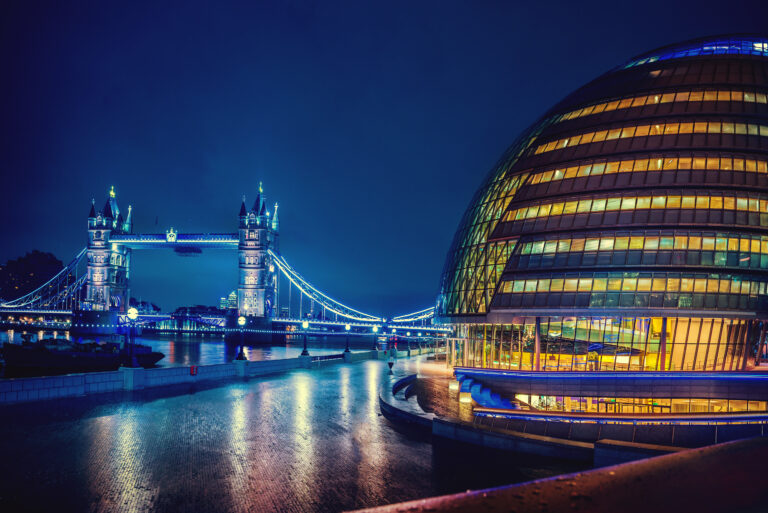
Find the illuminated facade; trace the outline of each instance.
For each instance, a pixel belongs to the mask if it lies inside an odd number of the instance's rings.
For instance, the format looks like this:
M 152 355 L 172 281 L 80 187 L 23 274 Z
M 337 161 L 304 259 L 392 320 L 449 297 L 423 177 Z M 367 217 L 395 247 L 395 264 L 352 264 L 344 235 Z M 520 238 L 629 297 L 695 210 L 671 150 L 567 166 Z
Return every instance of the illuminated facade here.
M 273 315 L 276 281 L 275 271 L 269 251 L 279 251 L 279 223 L 276 203 L 272 212 L 268 209 L 261 186 L 253 208 L 246 208 L 244 200 L 240 207 L 238 233 L 179 234 L 172 226 L 165 233 L 145 234 L 133 234 L 131 206 L 125 219 L 120 212 L 113 187 L 104 206 L 99 212 L 92 204 L 88 217 L 87 275 L 85 280 L 86 296 L 76 311 L 77 320 L 85 325 L 102 324 L 114 324 L 115 314 L 125 312 L 130 298 L 130 264 L 132 251 L 136 249 L 172 249 L 182 255 L 200 253 L 201 248 L 238 248 L 239 287 L 226 300 L 225 308 L 237 310 L 237 315 L 247 315 L 251 321 L 269 318 Z
M 129 205 L 127 218 L 123 218 L 117 203 L 115 191 L 111 188 L 103 209 L 97 213 L 93 203 L 88 216 L 87 272 L 85 309 L 96 311 L 108 311 L 112 309 L 123 312 L 127 309 L 129 294 L 129 275 L 131 252 L 129 247 L 111 243 L 112 235 L 129 234 L 132 228 L 131 209 Z
M 239 259 L 239 282 L 237 294 L 237 303 L 238 315 L 262 317 L 271 317 L 274 303 L 274 289 L 275 281 L 274 270 L 270 271 L 270 258 L 268 253 L 270 249 L 277 251 L 279 223 L 277 215 L 277 203 L 274 209 L 274 217 L 268 211 L 262 195 L 263 191 L 260 184 L 259 193 L 250 212 L 246 207 L 244 198 L 239 213 L 238 247 Z
M 735 371 L 751 367 L 765 344 L 768 315 L 768 37 L 729 36 L 703 39 L 663 48 L 636 58 L 578 89 L 550 110 L 504 153 L 470 203 L 453 241 L 443 273 L 437 314 L 456 327 L 458 336 L 451 344 L 451 361 L 455 366 L 507 370 L 560 371 Z

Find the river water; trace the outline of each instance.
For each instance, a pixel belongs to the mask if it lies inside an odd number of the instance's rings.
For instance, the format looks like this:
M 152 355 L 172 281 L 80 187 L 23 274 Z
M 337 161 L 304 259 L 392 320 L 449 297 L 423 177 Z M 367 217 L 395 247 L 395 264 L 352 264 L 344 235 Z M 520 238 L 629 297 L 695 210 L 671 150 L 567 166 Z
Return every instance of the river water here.
M 230 362 L 235 359 L 238 351 L 238 345 L 225 342 L 221 336 L 159 335 L 143 335 L 136 338 L 136 343 L 151 346 L 154 351 L 159 351 L 166 356 L 157 364 L 163 367 L 218 364 Z M 246 345 L 243 350 L 248 360 L 255 361 L 295 358 L 301 354 L 303 347 L 303 342 L 299 340 L 294 340 L 281 345 Z M 308 348 L 311 355 L 316 356 L 340 353 L 344 351 L 345 341 L 335 340 L 308 339 Z M 365 349 L 370 349 L 370 341 L 363 345 Z M 351 347 L 354 351 L 357 346 L 351 342 Z
M 223 336 L 218 335 L 162 334 L 144 334 L 135 338 L 137 344 L 148 345 L 155 351 L 162 352 L 166 356 L 158 363 L 159 367 L 219 364 L 234 361 L 238 351 L 238 345 L 231 343 L 225 343 Z M 303 341 L 297 337 L 280 345 L 246 345 L 243 350 L 248 360 L 255 361 L 294 358 L 301 354 L 303 347 Z M 343 337 L 309 337 L 307 346 L 312 357 L 344 352 L 346 342 Z M 372 347 L 370 338 L 356 339 L 352 337 L 350 341 L 351 350 L 368 350 Z M 0 343 L 6 343 L 9 339 L 8 332 L 0 332 Z M 19 334 L 15 333 L 13 337 L 13 343 L 22 343 Z M 64 336 L 63 332 L 58 336 Z

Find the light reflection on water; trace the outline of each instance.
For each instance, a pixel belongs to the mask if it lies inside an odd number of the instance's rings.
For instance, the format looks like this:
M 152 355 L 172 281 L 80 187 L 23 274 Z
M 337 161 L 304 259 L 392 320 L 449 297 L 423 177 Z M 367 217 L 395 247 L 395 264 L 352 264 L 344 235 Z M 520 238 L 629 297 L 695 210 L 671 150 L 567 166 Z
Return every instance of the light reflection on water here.
M 238 344 L 226 343 L 222 337 L 214 336 L 200 336 L 178 335 L 173 336 L 157 335 L 143 335 L 135 339 L 137 343 L 151 346 L 154 351 L 162 352 L 165 356 L 157 365 L 163 367 L 218 364 L 232 362 L 238 353 Z M 293 358 L 300 356 L 304 344 L 299 340 L 290 340 L 284 344 L 267 346 L 263 345 L 246 346 L 243 351 L 249 361 L 256 361 Z M 308 338 L 308 345 L 309 351 L 312 356 L 318 356 L 343 353 L 346 341 L 339 339 L 320 339 Z M 369 350 L 369 344 L 362 342 L 360 348 L 352 344 L 352 350 Z
M 157 334 L 144 334 L 135 338 L 136 343 L 149 346 L 154 350 L 162 353 L 166 356 L 158 363 L 158 367 L 165 367 L 220 364 L 233 361 L 238 353 L 237 343 L 225 343 L 224 338 L 218 335 L 197 335 L 179 334 L 175 335 Z M 295 358 L 302 354 L 303 342 L 297 338 L 280 345 L 261 345 L 245 346 L 244 352 L 248 360 L 255 361 Z M 343 353 L 345 342 L 341 337 L 333 338 L 317 338 L 309 337 L 308 348 L 311 355 L 318 356 Z M 0 333 L 0 344 L 8 342 L 21 343 L 21 336 L 19 332 L 4 331 Z M 353 339 L 351 346 L 352 350 L 370 350 L 370 341 L 357 341 Z M 44 337 L 50 337 L 51 333 L 46 333 Z M 57 334 L 63 338 L 64 334 L 61 332 Z
M 163 335 L 143 335 L 136 338 L 136 343 L 150 346 L 155 351 L 162 352 L 165 356 L 157 365 L 163 367 L 219 364 L 234 361 L 238 351 L 238 344 L 226 343 L 222 337 L 215 336 Z M 295 358 L 301 354 L 304 345 L 295 341 L 290 341 L 282 345 L 261 346 L 246 346 L 243 351 L 248 360 L 255 361 Z M 342 353 L 344 346 L 344 342 L 309 339 L 308 344 L 310 354 L 316 356 Z

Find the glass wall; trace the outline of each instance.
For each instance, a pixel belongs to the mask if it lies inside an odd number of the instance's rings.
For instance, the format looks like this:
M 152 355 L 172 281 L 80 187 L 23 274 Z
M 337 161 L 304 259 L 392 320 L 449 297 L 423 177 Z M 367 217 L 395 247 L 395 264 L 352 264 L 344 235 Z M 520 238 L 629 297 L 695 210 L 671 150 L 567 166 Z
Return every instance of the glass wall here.
M 460 336 L 451 343 L 451 363 L 456 366 L 509 370 L 574 371 L 726 371 L 741 370 L 746 363 L 744 351 L 747 343 L 756 344 L 759 333 L 751 320 L 721 318 L 593 317 L 538 317 L 522 317 L 509 324 L 460 325 L 458 331 Z
M 766 412 L 766 401 L 755 401 L 728 399 L 688 398 L 663 398 L 641 397 L 636 398 L 614 397 L 554 396 L 542 395 L 516 394 L 514 399 L 519 409 L 526 411 L 545 411 L 569 413 L 645 414 L 731 413 L 738 412 Z

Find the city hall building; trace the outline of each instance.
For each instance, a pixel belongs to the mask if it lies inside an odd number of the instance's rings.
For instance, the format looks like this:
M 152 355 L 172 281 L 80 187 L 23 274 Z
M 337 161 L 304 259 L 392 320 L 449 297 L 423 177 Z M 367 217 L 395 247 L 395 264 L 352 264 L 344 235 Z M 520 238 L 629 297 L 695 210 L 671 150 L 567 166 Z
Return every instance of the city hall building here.
M 724 36 L 697 40 L 661 48 L 630 60 L 580 88 L 549 110 L 506 151 L 474 196 L 458 228 L 445 265 L 438 304 L 439 318 L 456 326 L 449 357 L 454 367 L 493 371 L 592 372 L 636 372 L 741 371 L 754 368 L 765 345 L 768 310 L 768 36 Z

